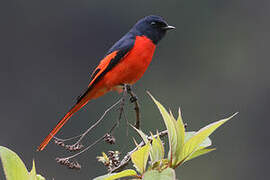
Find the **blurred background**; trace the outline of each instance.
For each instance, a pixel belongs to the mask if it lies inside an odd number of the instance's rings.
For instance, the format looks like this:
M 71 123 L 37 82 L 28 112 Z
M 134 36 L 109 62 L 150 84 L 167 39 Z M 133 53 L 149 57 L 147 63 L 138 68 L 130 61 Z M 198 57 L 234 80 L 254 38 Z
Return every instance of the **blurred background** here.
M 146 93 L 147 89 L 162 103 L 176 114 L 178 107 L 182 109 L 184 121 L 188 124 L 188 130 L 197 130 L 212 122 L 229 116 L 235 112 L 240 112 L 237 116 L 216 131 L 211 137 L 216 151 L 191 161 L 177 169 L 177 178 L 186 180 L 191 179 L 212 180 L 267 179 L 270 147 L 269 138 L 270 76 L 269 78 L 270 14 L 270 1 L 266 0 L 257 1 L 249 0 L 207 0 L 203 1 L 187 0 L 176 1 L 150 0 L 146 1 L 68 0 L 49 0 L 45 1 L 29 0 L 25 1 L 15 0 L 0 1 L 0 50 L 0 86 L 0 145 L 8 147 L 19 154 L 30 169 L 33 157 L 35 159 L 38 172 L 48 179 L 90 179 L 106 173 L 105 167 L 96 161 L 96 156 L 109 150 L 119 150 L 124 153 L 134 148 L 132 137 L 140 140 L 133 130 L 129 130 L 129 137 L 126 136 L 126 124 L 124 119 L 116 132 L 117 144 L 112 146 L 104 143 L 98 144 L 91 150 L 76 158 L 83 167 L 80 171 L 70 170 L 56 163 L 54 158 L 70 155 L 51 142 L 43 152 L 35 152 L 38 145 L 75 101 L 77 96 L 87 87 L 91 73 L 108 49 L 130 29 L 137 20 L 147 15 L 154 14 L 163 16 L 169 24 L 177 27 L 176 31 L 170 31 L 158 46 L 152 62 L 144 76 L 134 87 L 141 105 L 142 129 L 146 132 L 165 129 L 165 127 L 158 111 Z M 88 127 L 101 116 L 105 109 L 115 102 L 120 95 L 113 92 L 97 100 L 93 101 L 71 118 L 58 135 L 63 138 L 77 135 Z M 113 111 L 108 114 L 103 122 L 85 139 L 84 144 L 89 144 L 102 135 L 112 126 L 118 115 L 118 111 Z M 132 107 L 129 103 L 125 110 L 129 121 L 133 122 L 135 118 Z M 4 179 L 2 168 L 0 169 L 0 179 Z

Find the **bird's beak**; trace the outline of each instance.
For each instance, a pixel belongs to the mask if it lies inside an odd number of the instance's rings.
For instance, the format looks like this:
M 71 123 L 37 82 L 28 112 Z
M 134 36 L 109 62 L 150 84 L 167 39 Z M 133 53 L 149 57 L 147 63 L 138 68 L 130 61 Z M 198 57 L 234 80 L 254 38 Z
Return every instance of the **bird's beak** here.
M 169 25 L 162 28 L 165 30 L 169 30 L 176 29 L 174 28 L 176 27 L 172 26 Z

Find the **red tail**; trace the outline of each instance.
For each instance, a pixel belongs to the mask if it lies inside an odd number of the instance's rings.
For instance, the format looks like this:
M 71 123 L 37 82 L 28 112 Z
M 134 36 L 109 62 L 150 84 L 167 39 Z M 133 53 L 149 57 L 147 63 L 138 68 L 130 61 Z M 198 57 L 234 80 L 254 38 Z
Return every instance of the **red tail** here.
M 61 128 L 72 116 L 72 115 L 80 109 L 85 105 L 87 104 L 90 99 L 91 98 L 84 97 L 86 98 L 81 99 L 77 104 L 73 106 L 69 112 L 58 122 L 56 126 L 43 141 L 38 148 L 37 151 L 42 151 L 50 141 L 53 137 Z

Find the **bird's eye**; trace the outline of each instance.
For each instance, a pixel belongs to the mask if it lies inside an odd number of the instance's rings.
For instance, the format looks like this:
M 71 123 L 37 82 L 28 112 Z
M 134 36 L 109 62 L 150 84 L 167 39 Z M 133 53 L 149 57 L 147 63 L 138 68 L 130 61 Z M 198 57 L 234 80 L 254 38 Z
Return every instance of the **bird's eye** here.
M 154 26 L 156 25 L 156 22 L 152 21 L 154 22 L 151 22 L 151 25 Z
M 155 27 L 161 28 L 167 26 L 167 24 L 163 22 L 156 21 L 152 21 L 150 24 L 154 27 Z

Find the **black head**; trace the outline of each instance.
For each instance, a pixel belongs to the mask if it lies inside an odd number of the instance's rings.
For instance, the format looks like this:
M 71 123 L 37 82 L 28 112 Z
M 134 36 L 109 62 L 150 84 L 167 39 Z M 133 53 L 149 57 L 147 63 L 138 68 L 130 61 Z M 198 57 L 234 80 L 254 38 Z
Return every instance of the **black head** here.
M 163 38 L 167 31 L 167 30 L 174 29 L 176 28 L 172 26 L 169 26 L 168 24 L 162 17 L 154 15 L 149 15 L 151 16 L 147 16 L 141 19 L 135 24 L 131 30 L 132 33 L 135 33 L 135 35 L 143 35 L 148 37 L 149 38 L 156 44 Z

